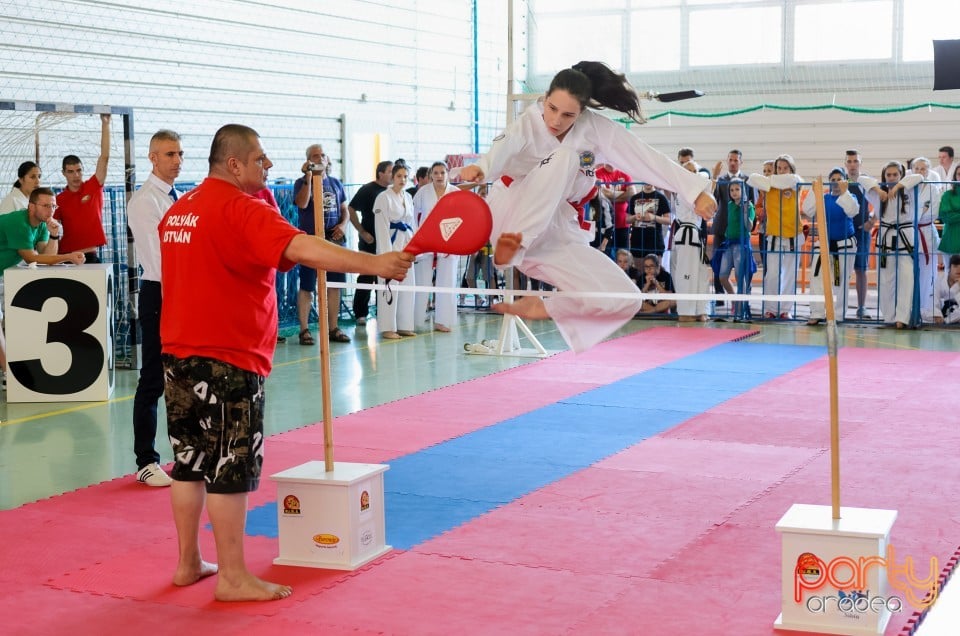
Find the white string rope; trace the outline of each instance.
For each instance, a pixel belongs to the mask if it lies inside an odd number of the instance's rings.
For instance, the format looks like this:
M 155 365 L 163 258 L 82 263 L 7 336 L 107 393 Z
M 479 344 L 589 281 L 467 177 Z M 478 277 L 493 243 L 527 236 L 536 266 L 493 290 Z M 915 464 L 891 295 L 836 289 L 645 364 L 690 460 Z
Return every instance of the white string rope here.
M 476 288 L 466 287 L 450 288 L 418 285 L 404 286 L 394 281 L 389 286 L 382 284 L 328 282 L 326 287 L 340 289 L 363 289 L 376 291 L 437 293 L 482 296 L 521 296 L 630 299 L 651 300 L 671 300 L 694 301 L 712 300 L 733 301 L 765 301 L 790 303 L 824 302 L 824 295 L 804 294 L 783 295 L 773 294 L 699 294 L 624 292 L 592 292 L 521 290 L 490 288 Z

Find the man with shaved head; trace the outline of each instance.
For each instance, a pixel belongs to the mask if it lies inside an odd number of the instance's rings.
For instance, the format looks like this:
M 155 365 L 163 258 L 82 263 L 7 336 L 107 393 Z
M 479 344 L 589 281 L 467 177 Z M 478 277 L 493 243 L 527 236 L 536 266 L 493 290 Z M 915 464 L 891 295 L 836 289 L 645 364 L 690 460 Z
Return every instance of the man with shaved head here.
M 318 269 L 370 274 L 402 281 L 414 257 L 397 251 L 378 255 L 352 251 L 293 228 L 276 209 L 251 195 L 265 187 L 271 164 L 254 129 L 230 123 L 216 132 L 210 151 L 208 176 L 198 187 L 178 199 L 167 212 L 159 226 L 163 297 L 161 332 L 169 436 L 175 457 L 170 495 L 179 542 L 179 561 L 172 581 L 181 587 L 218 572 L 214 598 L 223 601 L 261 601 L 285 598 L 293 592 L 289 586 L 261 580 L 246 568 L 243 546 L 248 493 L 258 488 L 263 459 L 264 381 L 271 369 L 277 334 L 276 270 L 287 271 L 297 263 Z M 219 564 L 204 562 L 199 545 L 199 522 L 205 504 L 213 528 Z

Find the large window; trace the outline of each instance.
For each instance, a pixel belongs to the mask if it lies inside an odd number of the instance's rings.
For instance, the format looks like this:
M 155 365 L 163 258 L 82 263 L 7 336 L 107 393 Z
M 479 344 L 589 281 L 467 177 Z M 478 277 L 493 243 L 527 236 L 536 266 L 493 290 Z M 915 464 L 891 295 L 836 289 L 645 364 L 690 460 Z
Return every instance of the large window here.
M 908 62 L 933 60 L 932 40 L 960 39 L 960 4 L 954 0 L 904 0 L 902 55 L 903 61 Z
M 628 73 L 683 71 L 723 66 L 864 62 L 928 62 L 933 60 L 932 40 L 959 38 L 960 3 L 953 0 L 595 0 L 587 4 L 579 0 L 530 0 L 532 70 L 534 74 L 547 74 L 579 59 L 600 59 Z
M 871 0 L 860 2 L 827 2 L 797 6 L 795 10 L 793 31 L 794 35 L 794 59 L 799 62 L 841 61 L 848 60 L 880 60 L 893 58 L 893 4 L 891 0 Z
M 681 69 L 681 48 L 675 45 L 681 38 L 681 13 L 679 9 L 652 10 L 636 11 L 631 13 L 629 25 L 629 69 L 634 72 L 664 71 Z
M 726 65 L 779 63 L 782 58 L 782 11 L 779 6 L 742 8 L 733 11 L 728 8 L 691 11 L 689 15 L 689 63 L 690 67 Z M 705 3 L 709 0 L 698 0 Z
M 576 16 L 541 16 L 535 23 L 536 42 L 532 51 L 533 67 L 535 74 L 549 74 L 583 60 L 607 60 L 613 65 L 619 67 L 623 49 L 621 22 L 613 17 L 601 15 L 578 15 Z

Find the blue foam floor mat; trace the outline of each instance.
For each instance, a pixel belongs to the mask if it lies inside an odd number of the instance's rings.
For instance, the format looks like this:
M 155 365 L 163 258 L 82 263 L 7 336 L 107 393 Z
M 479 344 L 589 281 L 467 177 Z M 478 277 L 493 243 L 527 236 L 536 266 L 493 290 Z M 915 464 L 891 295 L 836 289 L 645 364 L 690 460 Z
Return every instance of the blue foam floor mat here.
M 393 460 L 385 474 L 387 542 L 400 550 L 410 548 L 651 437 L 824 355 L 825 348 L 791 345 L 768 345 L 737 342 L 724 344 L 604 386 Z M 246 533 L 275 537 L 278 533 L 275 501 L 249 511 Z

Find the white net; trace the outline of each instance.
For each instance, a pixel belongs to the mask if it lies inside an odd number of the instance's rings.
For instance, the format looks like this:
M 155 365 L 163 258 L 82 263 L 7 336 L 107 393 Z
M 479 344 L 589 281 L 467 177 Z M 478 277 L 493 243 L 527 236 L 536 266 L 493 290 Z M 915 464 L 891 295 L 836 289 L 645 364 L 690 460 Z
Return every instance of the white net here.
M 66 184 L 61 169 L 63 156 L 76 154 L 83 162 L 85 179 L 94 174 L 101 151 L 102 124 L 100 115 L 90 108 L 64 105 L 0 102 L 0 195 L 5 195 L 17 179 L 18 168 L 25 160 L 37 163 L 41 170 L 41 185 L 61 190 Z M 131 332 L 136 330 L 130 320 L 136 316 L 131 310 L 135 298 L 129 291 L 137 289 L 136 269 L 129 264 L 133 254 L 128 249 L 125 182 L 127 165 L 133 163 L 126 142 L 124 114 L 113 114 L 109 124 L 109 157 L 104 197 L 103 222 L 107 243 L 100 251 L 102 262 L 114 265 L 114 340 L 115 364 L 120 367 L 138 366 L 136 343 Z M 132 126 L 132 113 L 129 117 Z
M 100 152 L 101 121 L 99 115 L 94 113 L 77 113 L 66 110 L 40 111 L 33 109 L 0 110 L 0 190 L 4 195 L 16 180 L 18 167 L 25 161 L 33 161 L 41 167 L 42 185 L 61 188 L 66 184 L 61 172 L 61 162 L 64 155 L 76 154 L 83 161 L 86 178 L 93 174 Z M 110 124 L 110 160 L 108 165 L 107 184 L 123 184 L 125 171 L 123 122 L 121 115 L 113 115 Z

